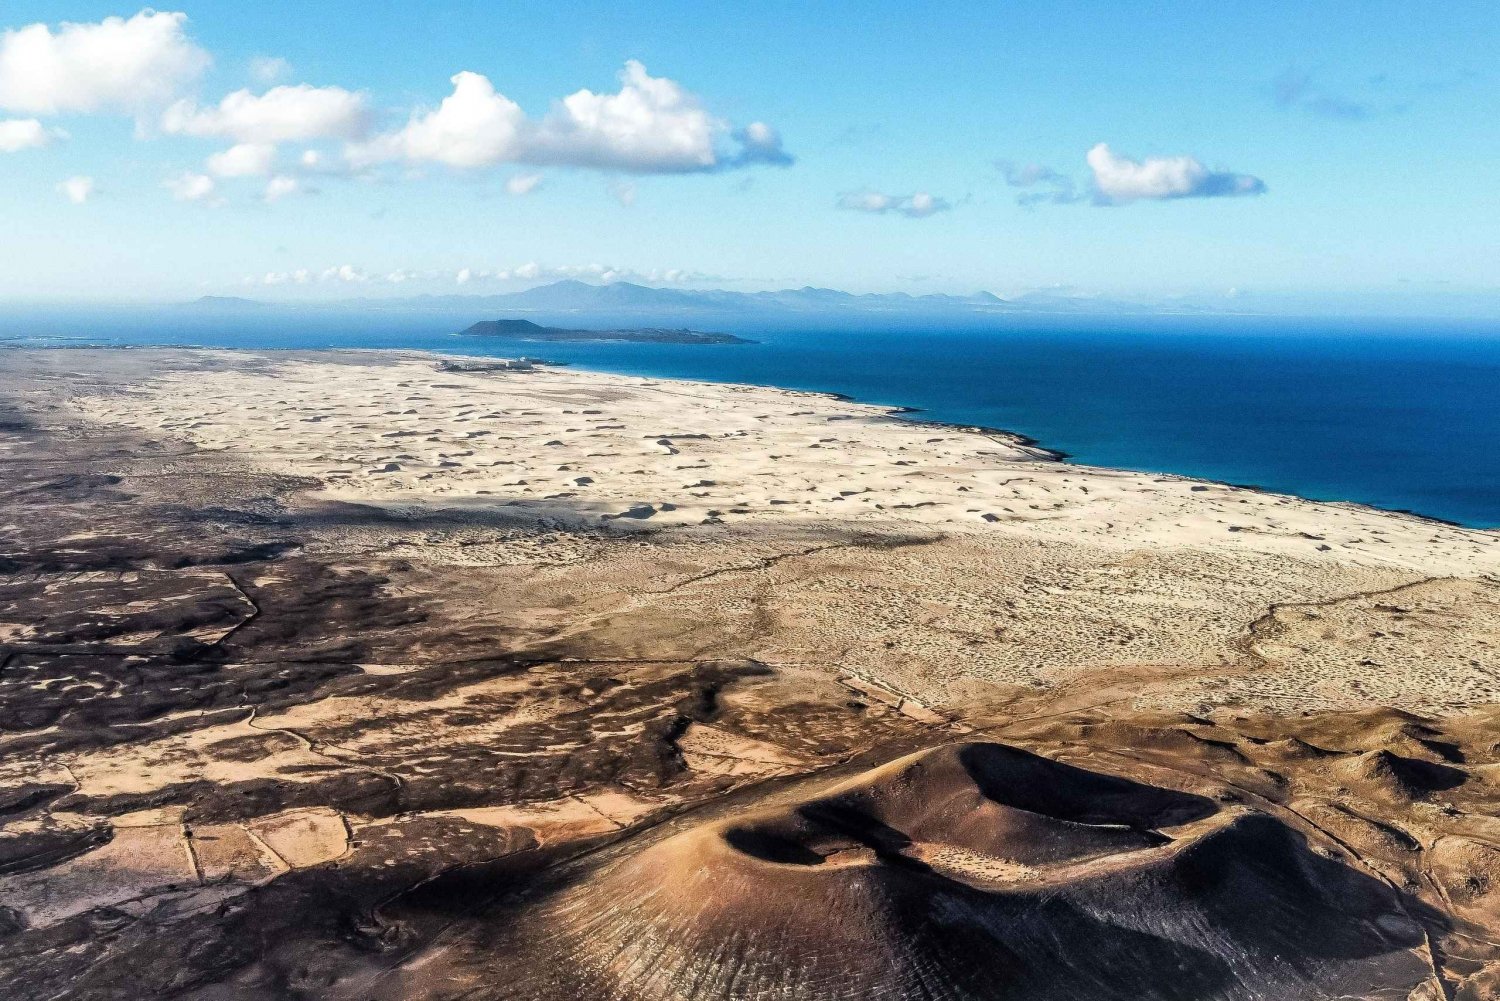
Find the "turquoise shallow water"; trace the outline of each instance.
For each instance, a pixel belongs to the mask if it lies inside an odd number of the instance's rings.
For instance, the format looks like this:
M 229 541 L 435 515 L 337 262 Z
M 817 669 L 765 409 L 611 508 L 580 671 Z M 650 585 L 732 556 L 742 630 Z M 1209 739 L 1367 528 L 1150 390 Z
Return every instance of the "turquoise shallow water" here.
M 963 329 L 770 330 L 727 320 L 698 328 L 728 330 L 757 339 L 753 345 L 541 344 L 452 336 L 479 315 L 418 313 L 268 312 L 217 316 L 182 310 L 138 310 L 0 315 L 0 343 L 190 344 L 258 348 L 396 347 L 508 356 L 523 354 L 611 372 L 757 384 L 840 393 L 871 402 L 919 408 L 922 418 L 1020 431 L 1080 462 L 1217 479 L 1322 499 L 1355 501 L 1481 527 L 1500 527 L 1500 325 L 1408 322 L 1211 317 L 1034 317 Z

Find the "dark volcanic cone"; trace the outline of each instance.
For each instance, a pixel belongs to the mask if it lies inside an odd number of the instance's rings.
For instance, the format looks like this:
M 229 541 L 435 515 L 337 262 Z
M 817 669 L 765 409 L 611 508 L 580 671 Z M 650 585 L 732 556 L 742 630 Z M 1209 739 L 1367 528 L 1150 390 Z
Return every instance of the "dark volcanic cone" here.
M 1098 774 L 999 744 L 947 746 L 897 760 L 810 800 L 697 828 L 652 846 L 563 891 L 487 943 L 504 974 L 466 997 L 648 1001 L 893 999 L 1070 1001 L 1112 999 L 1291 999 L 1405 994 L 1431 974 L 1419 957 L 1422 933 L 1386 885 L 1312 851 L 1300 835 L 1263 813 L 1221 810 L 1204 798 Z

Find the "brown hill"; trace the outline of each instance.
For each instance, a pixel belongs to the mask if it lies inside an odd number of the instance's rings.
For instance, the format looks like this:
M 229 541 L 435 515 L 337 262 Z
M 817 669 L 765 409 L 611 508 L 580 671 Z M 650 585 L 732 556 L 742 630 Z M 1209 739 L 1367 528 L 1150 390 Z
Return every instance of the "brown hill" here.
M 1416 952 L 1424 937 L 1390 889 L 1311 848 L 1301 835 L 1263 813 L 1221 808 L 1206 798 L 1103 775 L 999 744 L 949 745 L 900 759 L 811 799 L 690 830 L 624 859 L 534 910 L 520 935 L 501 933 L 507 971 L 540 971 L 481 991 L 481 997 L 698 1001 L 713 999 L 1067 999 L 1293 999 L 1366 994 L 1421 984 L 1428 970 Z

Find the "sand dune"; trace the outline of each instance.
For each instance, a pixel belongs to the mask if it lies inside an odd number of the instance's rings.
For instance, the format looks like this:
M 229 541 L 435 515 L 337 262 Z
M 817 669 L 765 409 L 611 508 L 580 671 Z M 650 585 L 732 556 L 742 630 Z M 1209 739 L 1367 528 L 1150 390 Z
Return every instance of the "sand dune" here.
M 607 523 L 620 529 L 836 519 L 844 525 L 906 525 L 1038 539 L 1066 538 L 1119 549 L 1162 545 L 1285 555 L 1310 560 L 1470 574 L 1500 569 L 1500 538 L 1355 506 L 1318 504 L 1244 488 L 1055 462 L 1011 435 L 894 420 L 888 409 L 786 390 L 632 378 L 560 369 L 519 372 L 438 372 L 429 356 L 303 356 L 281 361 L 164 371 L 128 393 L 79 399 L 78 408 L 90 418 L 191 441 L 203 449 L 229 449 L 266 469 L 321 480 L 320 496 L 389 506 L 504 505 L 515 513 L 585 526 Z
M 381 354 L 250 357 L 207 352 L 174 358 L 125 392 L 82 395 L 73 404 L 91 419 L 165 436 L 317 485 L 309 500 L 382 511 L 389 522 L 441 516 L 451 528 L 397 544 L 412 559 L 469 565 L 573 566 L 589 559 L 591 539 L 637 532 L 653 540 L 637 574 L 605 580 L 633 596 L 610 617 L 650 616 L 659 653 L 665 600 L 705 641 L 693 653 L 802 662 L 839 649 L 846 665 L 931 703 L 970 704 L 978 682 L 1007 691 L 1073 682 L 1100 666 L 1131 673 L 1197 665 L 1150 700 L 1161 707 L 1195 708 L 1218 703 L 1330 708 L 1392 703 L 1439 713 L 1495 700 L 1500 676 L 1471 666 L 1495 649 L 1486 624 L 1500 621 L 1500 536 L 1350 505 L 1321 504 L 1245 488 L 1050 461 L 1012 436 L 897 420 L 887 409 L 783 390 L 629 378 L 559 369 L 512 372 L 439 372 L 431 357 Z M 1307 651 L 1282 641 L 1287 622 L 1339 615 L 1340 606 L 1360 612 L 1343 627 L 1352 641 L 1315 642 Z M 752 604 L 781 619 L 777 645 L 746 650 L 737 611 Z M 1380 628 L 1401 589 L 1426 582 L 1409 596 L 1443 607 L 1406 616 L 1406 629 Z M 1360 643 L 1376 631 L 1399 668 L 1372 671 Z M 1464 653 L 1410 638 L 1448 632 L 1463 617 Z M 568 602 L 597 600 L 573 574 Z M 1225 677 L 1224 665 L 1253 664 L 1252 678 Z M 772 541 L 796 533 L 809 541 L 790 552 Z M 594 628 L 574 616 L 574 632 Z

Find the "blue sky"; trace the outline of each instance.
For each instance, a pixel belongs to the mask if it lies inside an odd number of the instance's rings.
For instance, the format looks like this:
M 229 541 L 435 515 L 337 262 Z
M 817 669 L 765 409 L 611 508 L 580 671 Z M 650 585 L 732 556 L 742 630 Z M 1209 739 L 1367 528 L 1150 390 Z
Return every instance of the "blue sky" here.
M 563 275 L 749 289 L 814 284 L 864 291 L 1018 292 L 1042 287 L 1134 297 L 1255 295 L 1500 300 L 1500 80 L 1500 6 L 1492 4 L 1113 4 L 575 4 L 197 3 L 147 18 L 131 5 L 7 2 L 0 18 L 0 297 L 171 299 L 210 293 L 285 298 L 509 290 Z

